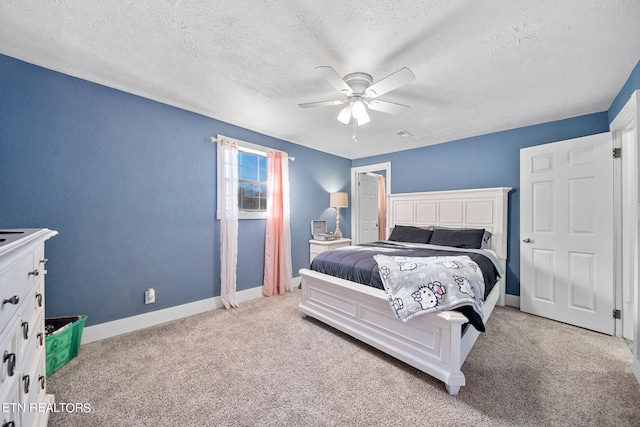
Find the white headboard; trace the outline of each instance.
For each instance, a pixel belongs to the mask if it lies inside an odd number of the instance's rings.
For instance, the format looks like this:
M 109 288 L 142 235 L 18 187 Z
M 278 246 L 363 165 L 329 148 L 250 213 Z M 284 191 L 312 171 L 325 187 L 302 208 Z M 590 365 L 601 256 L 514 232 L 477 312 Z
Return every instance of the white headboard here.
M 388 219 L 387 237 L 396 224 L 423 227 L 431 225 L 455 228 L 483 228 L 491 232 L 490 248 L 494 250 L 500 258 L 507 259 L 507 253 L 508 193 L 511 187 L 491 188 L 413 193 L 390 194 L 387 199 Z

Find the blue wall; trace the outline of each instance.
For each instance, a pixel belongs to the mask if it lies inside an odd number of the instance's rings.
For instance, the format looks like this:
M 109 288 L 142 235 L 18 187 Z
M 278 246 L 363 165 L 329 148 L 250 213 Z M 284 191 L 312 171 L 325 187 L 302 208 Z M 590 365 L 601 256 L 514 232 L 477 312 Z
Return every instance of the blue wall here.
M 48 266 L 46 307 L 47 316 L 86 314 L 88 326 L 220 295 L 219 268 L 219 229 L 215 219 L 216 181 L 216 145 L 209 142 L 210 136 L 221 134 L 285 151 L 297 159 L 290 164 L 292 218 L 291 222 L 294 271 L 307 266 L 311 219 L 326 219 L 331 227 L 335 222 L 335 211 L 328 208 L 329 191 L 349 191 L 351 161 L 263 135 L 199 115 L 32 65 L 0 54 L 0 228 L 45 227 L 59 231 L 59 235 L 49 241 L 47 247 Z M 238 291 L 262 285 L 265 220 L 241 220 L 239 234 Z M 144 305 L 144 289 L 154 286 L 157 294 L 155 305 Z M 350 236 L 350 209 L 343 209 L 341 227 Z
M 353 161 L 353 166 L 360 166 L 382 162 L 391 161 L 392 185 L 391 193 L 399 193 L 493 187 L 512 187 L 509 197 L 508 251 L 507 278 L 507 294 L 519 295 L 520 288 L 519 281 L 520 274 L 519 251 L 519 150 L 524 147 L 559 141 L 608 131 L 607 113 L 603 112 L 575 118 L 474 137 L 441 144 L 384 155 L 360 159 Z
M 616 97 L 608 111 L 609 124 L 611 123 L 615 118 L 627 102 L 634 91 L 640 89 L 640 60 L 638 62 L 627 80 L 621 90 Z
M 91 325 L 216 296 L 220 294 L 219 271 L 219 233 L 215 213 L 216 179 L 215 163 L 216 149 L 208 140 L 217 133 L 286 151 L 297 160 L 290 164 L 291 183 L 293 271 L 308 266 L 308 243 L 311 219 L 326 219 L 330 230 L 335 226 L 335 210 L 328 208 L 328 192 L 349 191 L 350 167 L 392 161 L 392 192 L 431 191 L 480 187 L 513 186 L 509 199 L 509 255 L 507 292 L 519 296 L 519 148 L 603 132 L 634 90 L 640 89 L 640 62 L 607 112 L 512 130 L 401 152 L 349 161 L 159 103 L 65 75 L 0 55 L 0 228 L 47 227 L 61 232 L 48 242 L 47 316 L 87 314 Z M 238 291 L 262 285 L 265 220 L 244 220 L 240 222 L 239 242 Z M 143 291 L 149 286 L 157 290 L 157 303 L 144 306 Z M 341 227 L 346 236 L 350 236 L 350 209 L 342 209 Z
M 607 111 L 559 121 L 494 133 L 396 153 L 359 159 L 352 161 L 353 167 L 392 161 L 392 192 L 397 193 L 491 187 L 512 187 L 509 197 L 508 251 L 507 278 L 507 294 L 520 295 L 520 254 L 519 250 L 520 232 L 519 171 L 519 150 L 522 148 L 605 132 L 609 131 L 609 125 L 620 111 L 634 91 L 640 89 L 640 60 Z

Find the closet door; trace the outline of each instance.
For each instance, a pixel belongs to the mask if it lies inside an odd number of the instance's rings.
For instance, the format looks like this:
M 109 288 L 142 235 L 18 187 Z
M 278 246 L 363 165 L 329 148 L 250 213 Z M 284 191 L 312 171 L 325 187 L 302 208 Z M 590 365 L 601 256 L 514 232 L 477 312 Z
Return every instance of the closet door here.
M 527 312 L 604 333 L 614 334 L 614 273 L 613 266 L 614 246 L 612 133 L 606 133 L 522 149 L 520 153 L 520 238 L 521 310 Z

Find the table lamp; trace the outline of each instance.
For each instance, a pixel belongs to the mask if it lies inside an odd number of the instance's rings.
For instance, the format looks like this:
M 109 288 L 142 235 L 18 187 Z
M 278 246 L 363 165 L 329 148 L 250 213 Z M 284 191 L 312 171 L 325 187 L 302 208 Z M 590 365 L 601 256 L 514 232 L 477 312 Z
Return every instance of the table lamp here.
M 330 193 L 330 207 L 335 208 L 337 212 L 336 215 L 336 229 L 334 234 L 341 238 L 342 238 L 342 233 L 339 226 L 340 218 L 340 208 L 344 207 L 348 207 L 348 194 L 345 192 L 337 192 L 333 193 Z

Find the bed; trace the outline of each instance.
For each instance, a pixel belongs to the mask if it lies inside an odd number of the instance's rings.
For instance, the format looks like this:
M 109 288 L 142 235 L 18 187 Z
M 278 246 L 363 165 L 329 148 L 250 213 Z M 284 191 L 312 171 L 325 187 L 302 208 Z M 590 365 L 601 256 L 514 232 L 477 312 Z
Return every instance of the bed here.
M 301 300 L 299 311 L 302 316 L 310 316 L 378 349 L 442 381 L 451 395 L 457 395 L 461 387 L 465 385 L 465 377 L 461 368 L 480 333 L 475 327 L 465 327 L 469 319 L 459 311 L 445 311 L 420 315 L 404 322 L 397 317 L 391 309 L 386 291 L 304 268 L 299 271 L 301 278 Z M 387 196 L 387 237 L 396 225 L 419 227 L 472 228 L 477 229 L 482 228 L 492 233 L 488 248 L 495 253 L 502 268 L 506 268 L 507 248 L 507 225 L 508 187 L 395 194 Z M 484 301 L 482 321 L 487 321 L 496 305 L 505 305 L 505 284 L 504 273 Z

